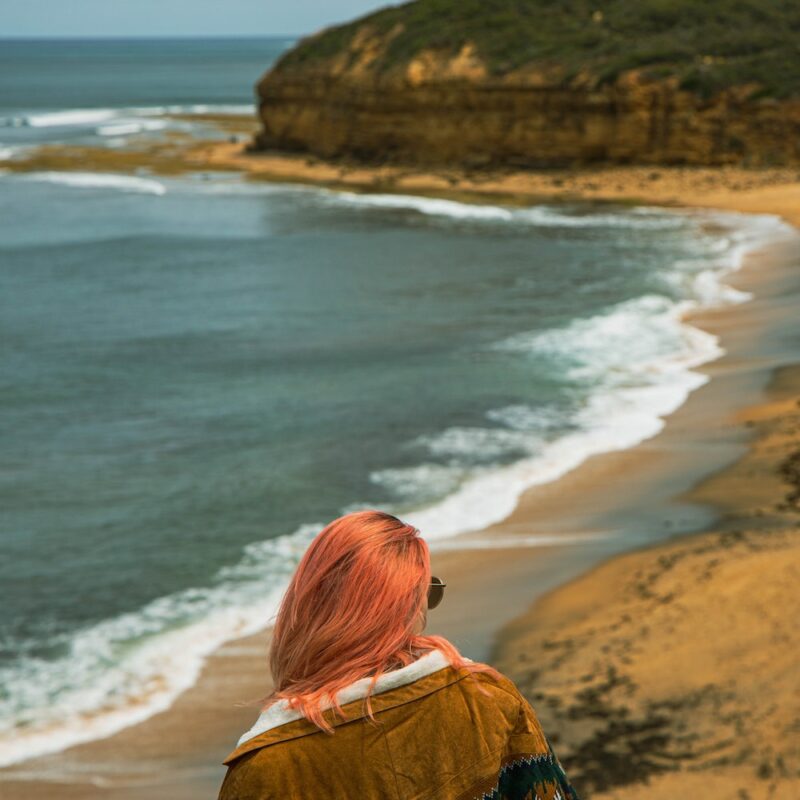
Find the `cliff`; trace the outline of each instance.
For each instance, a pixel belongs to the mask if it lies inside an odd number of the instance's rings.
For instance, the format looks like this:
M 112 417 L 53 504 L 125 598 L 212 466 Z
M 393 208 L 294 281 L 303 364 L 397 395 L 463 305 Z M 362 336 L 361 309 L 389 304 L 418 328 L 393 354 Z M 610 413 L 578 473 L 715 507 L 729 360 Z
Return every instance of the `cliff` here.
M 572 0 L 417 0 L 305 38 L 257 83 L 262 127 L 252 149 L 305 152 L 323 157 L 422 165 L 541 167 L 606 162 L 621 163 L 760 166 L 800 164 L 800 4 L 722 0 L 700 4 L 686 0 L 615 0 L 591 3 Z

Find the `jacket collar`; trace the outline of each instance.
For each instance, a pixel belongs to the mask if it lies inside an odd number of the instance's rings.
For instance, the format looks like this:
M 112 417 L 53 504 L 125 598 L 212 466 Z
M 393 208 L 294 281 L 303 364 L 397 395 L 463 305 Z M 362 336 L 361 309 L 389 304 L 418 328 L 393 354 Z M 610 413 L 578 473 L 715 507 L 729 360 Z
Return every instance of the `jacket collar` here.
M 466 671 L 452 669 L 444 653 L 437 648 L 430 651 L 404 667 L 384 673 L 376 681 L 371 694 L 373 713 L 413 700 L 465 677 Z M 227 764 L 247 752 L 284 740 L 320 731 L 316 725 L 303 717 L 299 710 L 290 708 L 286 699 L 281 699 L 262 712 L 253 726 L 239 738 L 236 749 L 222 762 Z M 365 716 L 366 712 L 357 701 L 366 697 L 372 678 L 368 676 L 357 680 L 336 692 L 336 698 L 346 717 L 326 716 L 328 722 L 334 726 Z M 321 705 L 322 710 L 330 708 L 333 704 L 328 700 Z

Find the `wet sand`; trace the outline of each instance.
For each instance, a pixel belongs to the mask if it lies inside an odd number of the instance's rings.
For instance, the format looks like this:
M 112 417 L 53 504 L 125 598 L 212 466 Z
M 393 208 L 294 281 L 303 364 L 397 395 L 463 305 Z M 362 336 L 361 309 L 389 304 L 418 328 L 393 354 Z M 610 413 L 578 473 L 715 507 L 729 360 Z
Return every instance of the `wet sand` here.
M 718 526 L 722 495 L 726 500 L 725 514 L 737 514 L 742 472 L 731 466 L 747 453 L 755 430 L 739 417 L 742 408 L 765 401 L 765 387 L 774 371 L 797 359 L 800 259 L 795 242 L 753 254 L 729 283 L 757 295 L 751 302 L 693 317 L 694 323 L 721 336 L 728 355 L 698 369 L 712 378 L 669 418 L 663 432 L 630 450 L 596 456 L 555 483 L 529 489 L 509 518 L 484 530 L 460 537 L 461 551 L 432 548 L 432 570 L 448 582 L 446 601 L 429 616 L 427 633 L 443 634 L 472 659 L 492 661 L 521 682 L 555 740 L 564 742 L 566 757 L 572 753 L 569 730 L 560 718 L 547 716 L 547 701 L 541 707 L 535 696 L 553 681 L 567 693 L 586 687 L 559 683 L 561 668 L 551 651 L 538 649 L 536 638 L 554 635 L 544 620 L 567 619 L 583 599 L 583 590 L 557 589 L 606 558 L 612 566 L 631 556 L 617 554 L 654 544 L 676 535 Z M 170 709 L 113 736 L 0 770 L 0 792 L 5 800 L 16 798 L 214 798 L 224 772 L 221 762 L 258 713 L 254 705 L 239 705 L 270 690 L 266 658 L 269 632 L 227 643 L 208 660 L 197 684 L 178 698 Z M 596 540 L 536 547 L 513 545 L 513 536 L 546 533 L 562 536 L 595 533 Z M 763 209 L 796 220 L 800 206 L 785 201 L 797 187 L 788 182 L 774 188 L 782 200 L 770 200 Z M 604 582 L 592 599 L 591 610 L 605 617 L 617 600 Z M 502 535 L 509 547 L 485 549 L 480 542 Z M 711 474 L 717 474 L 714 493 L 702 490 Z M 548 654 L 549 673 L 542 664 L 541 652 Z M 595 637 L 595 648 L 603 653 L 604 642 Z M 519 669 L 535 662 L 535 670 Z

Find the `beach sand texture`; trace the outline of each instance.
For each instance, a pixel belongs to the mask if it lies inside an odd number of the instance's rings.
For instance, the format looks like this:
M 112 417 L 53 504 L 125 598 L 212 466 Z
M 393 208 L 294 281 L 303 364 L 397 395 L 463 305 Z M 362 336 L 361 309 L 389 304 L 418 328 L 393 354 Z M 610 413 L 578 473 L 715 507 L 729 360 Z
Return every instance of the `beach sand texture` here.
M 673 798 L 677 796 L 756 798 L 800 796 L 800 675 L 797 658 L 800 635 L 800 475 L 800 369 L 781 370 L 772 386 L 772 401 L 741 411 L 737 419 L 756 433 L 750 453 L 725 472 L 701 483 L 689 498 L 717 503 L 727 510 L 721 522 L 710 531 L 617 557 L 545 596 L 500 637 L 494 663 L 514 679 L 531 700 L 578 784 L 591 798 Z

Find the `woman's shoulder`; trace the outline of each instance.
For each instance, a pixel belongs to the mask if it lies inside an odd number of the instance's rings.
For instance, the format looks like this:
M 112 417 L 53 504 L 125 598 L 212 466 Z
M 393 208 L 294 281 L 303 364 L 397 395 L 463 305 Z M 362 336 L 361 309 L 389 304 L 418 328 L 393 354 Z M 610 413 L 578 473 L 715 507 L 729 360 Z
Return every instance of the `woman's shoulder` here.
M 475 672 L 474 676 L 479 685 L 490 691 L 495 701 L 499 701 L 504 707 L 512 709 L 516 720 L 516 726 L 526 730 L 534 731 L 543 738 L 543 731 L 537 714 L 532 704 L 509 676 L 493 667 L 494 671 L 483 671 Z M 464 669 L 465 677 L 468 671 Z M 483 666 L 492 666 L 483 664 Z
M 509 697 L 519 704 L 527 702 L 513 680 L 502 672 L 488 664 L 473 661 L 469 662 L 489 669 L 473 671 L 462 666 L 461 671 L 464 677 L 471 673 L 477 682 L 489 690 L 501 695 L 505 695 Z
M 484 685 L 493 687 L 498 690 L 505 692 L 517 698 L 521 699 L 522 695 L 514 681 L 498 669 L 490 664 L 486 664 L 481 661 L 472 661 L 471 658 L 469 663 L 484 668 L 479 671 L 472 671 L 463 666 L 461 669 L 464 675 L 470 672 Z
M 506 739 L 506 748 L 509 752 L 533 754 L 538 758 L 549 756 L 550 746 L 536 711 L 511 677 L 498 670 L 473 672 L 475 683 L 467 678 L 468 670 L 462 668 L 464 679 L 458 682 L 469 695 L 471 703 L 475 703 L 481 710 L 480 715 L 494 731 L 502 731 Z

